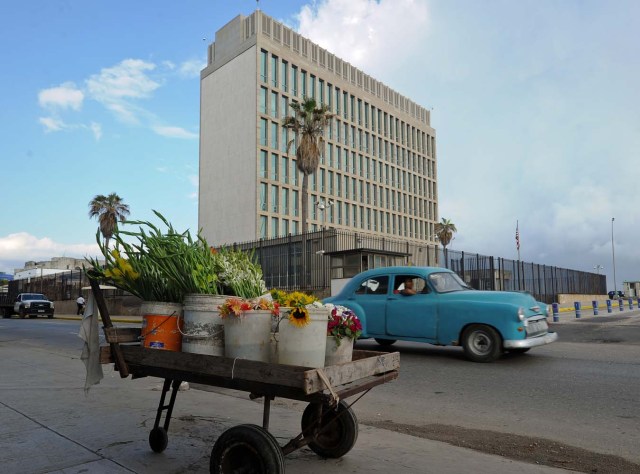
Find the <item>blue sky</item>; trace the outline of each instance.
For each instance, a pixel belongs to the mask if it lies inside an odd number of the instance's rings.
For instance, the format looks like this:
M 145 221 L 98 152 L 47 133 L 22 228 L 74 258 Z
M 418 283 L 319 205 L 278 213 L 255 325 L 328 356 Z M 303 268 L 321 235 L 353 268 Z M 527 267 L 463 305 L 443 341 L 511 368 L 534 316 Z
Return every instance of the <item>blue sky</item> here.
M 601 264 L 612 288 L 611 217 L 614 222 L 617 281 L 640 280 L 640 174 L 638 154 L 640 147 L 640 63 L 638 59 L 640 2 L 632 1 L 368 0 L 262 1 L 261 9 L 432 111 L 432 124 L 437 132 L 440 215 L 452 220 L 459 228 L 452 248 L 514 259 L 516 220 L 520 223 L 522 260 L 589 271 Z M 197 229 L 199 73 L 216 30 L 238 14 L 254 11 L 255 1 L 223 1 L 89 2 L 77 0 L 4 1 L 0 79 L 0 153 L 4 197 L 0 222 L 0 271 L 11 271 L 28 260 L 42 260 L 57 256 L 82 256 L 95 253 L 96 222 L 88 219 L 88 203 L 95 194 L 117 193 L 131 206 L 132 218 L 149 219 L 157 208 L 179 229 Z

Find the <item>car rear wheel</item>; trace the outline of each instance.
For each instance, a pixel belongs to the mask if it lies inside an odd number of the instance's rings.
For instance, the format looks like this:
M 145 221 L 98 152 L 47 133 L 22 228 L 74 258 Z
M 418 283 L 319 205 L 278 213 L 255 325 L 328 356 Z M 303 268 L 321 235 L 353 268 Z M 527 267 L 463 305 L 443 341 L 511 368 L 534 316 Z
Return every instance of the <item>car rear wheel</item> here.
M 502 352 L 502 341 L 500 336 L 494 328 L 484 325 L 474 324 L 465 329 L 462 336 L 462 343 L 466 357 L 473 362 L 491 362 L 499 358 Z
M 387 339 L 375 338 L 374 338 L 377 343 L 382 346 L 389 346 L 393 345 L 396 341 L 396 340 Z

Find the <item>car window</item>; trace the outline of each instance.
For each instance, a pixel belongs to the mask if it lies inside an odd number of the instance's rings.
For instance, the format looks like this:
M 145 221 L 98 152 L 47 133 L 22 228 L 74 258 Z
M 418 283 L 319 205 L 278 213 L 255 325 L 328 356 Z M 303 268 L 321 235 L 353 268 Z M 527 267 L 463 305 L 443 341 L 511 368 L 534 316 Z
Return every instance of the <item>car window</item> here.
M 389 276 L 380 276 L 375 278 L 366 279 L 362 281 L 355 293 L 362 295 L 377 295 L 386 294 L 388 290 L 388 286 Z
M 402 293 L 405 288 L 405 281 L 411 280 L 413 284 L 413 288 L 416 294 L 425 294 L 430 292 L 430 289 L 426 282 L 423 278 L 416 275 L 397 275 L 394 280 L 394 294 Z
M 443 272 L 441 273 L 433 273 L 428 277 L 431 284 L 438 293 L 442 293 L 467 290 L 472 289 L 467 284 L 463 282 L 457 274 L 453 273 L 447 273 Z

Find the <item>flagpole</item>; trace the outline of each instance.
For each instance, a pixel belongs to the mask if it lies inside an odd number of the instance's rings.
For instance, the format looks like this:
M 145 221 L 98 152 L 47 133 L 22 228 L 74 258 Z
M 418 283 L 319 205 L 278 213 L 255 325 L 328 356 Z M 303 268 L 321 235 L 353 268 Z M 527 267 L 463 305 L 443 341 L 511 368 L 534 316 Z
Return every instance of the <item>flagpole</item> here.
M 519 220 L 517 220 L 516 235 L 516 242 L 518 257 L 518 261 L 520 261 L 520 247 L 519 228 Z

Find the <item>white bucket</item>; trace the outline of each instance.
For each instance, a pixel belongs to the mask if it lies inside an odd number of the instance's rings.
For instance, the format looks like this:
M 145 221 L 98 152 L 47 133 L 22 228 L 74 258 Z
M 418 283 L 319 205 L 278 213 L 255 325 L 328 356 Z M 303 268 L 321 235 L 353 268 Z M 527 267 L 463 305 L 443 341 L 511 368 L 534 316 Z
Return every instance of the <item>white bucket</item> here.
M 224 356 L 224 327 L 220 318 L 218 307 L 223 304 L 227 297 L 219 295 L 195 294 L 189 294 L 185 296 L 184 305 L 184 321 L 182 345 L 182 352 L 219 356 Z
M 245 312 L 240 318 L 233 315 L 226 316 L 223 320 L 224 324 L 225 341 L 224 352 L 225 356 L 231 358 L 238 358 L 265 362 L 269 362 L 270 357 L 271 315 L 271 311 L 267 310 L 251 310 Z
M 327 336 L 327 342 L 325 358 L 325 366 L 334 365 L 352 361 L 353 353 L 354 339 L 346 337 L 341 338 L 339 346 L 334 336 Z
M 329 309 L 320 308 L 309 309 L 310 322 L 305 327 L 298 327 L 290 323 L 287 314 L 283 315 L 279 325 L 279 331 L 276 335 L 277 342 L 276 347 L 278 358 L 278 363 L 282 364 L 316 368 L 324 367 L 326 350 Z

